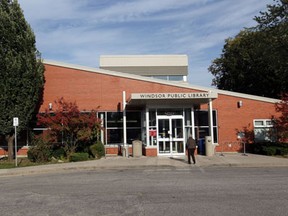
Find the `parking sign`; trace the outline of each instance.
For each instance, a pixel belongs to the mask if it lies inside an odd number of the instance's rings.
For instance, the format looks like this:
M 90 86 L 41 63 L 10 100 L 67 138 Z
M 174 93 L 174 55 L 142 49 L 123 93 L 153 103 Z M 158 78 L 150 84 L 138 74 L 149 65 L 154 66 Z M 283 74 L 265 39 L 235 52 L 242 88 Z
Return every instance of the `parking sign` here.
M 14 127 L 19 126 L 19 121 L 18 117 L 14 117 L 13 120 L 13 125 Z

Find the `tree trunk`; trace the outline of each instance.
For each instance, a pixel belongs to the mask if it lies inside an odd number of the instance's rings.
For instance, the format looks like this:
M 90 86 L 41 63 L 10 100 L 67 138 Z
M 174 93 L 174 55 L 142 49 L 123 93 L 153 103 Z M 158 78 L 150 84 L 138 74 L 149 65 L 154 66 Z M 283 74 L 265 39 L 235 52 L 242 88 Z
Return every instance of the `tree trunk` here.
M 15 135 L 13 134 L 9 134 L 5 136 L 6 141 L 8 145 L 8 160 L 9 162 L 13 161 L 14 156 L 13 143 Z

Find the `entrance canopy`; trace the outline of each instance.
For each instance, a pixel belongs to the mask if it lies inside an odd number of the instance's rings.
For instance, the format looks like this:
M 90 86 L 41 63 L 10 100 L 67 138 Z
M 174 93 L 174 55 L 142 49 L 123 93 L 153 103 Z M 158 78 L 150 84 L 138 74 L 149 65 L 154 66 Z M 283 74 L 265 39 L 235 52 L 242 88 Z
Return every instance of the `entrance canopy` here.
M 202 92 L 180 93 L 133 93 L 132 92 L 131 97 L 128 101 L 127 105 L 133 105 L 137 106 L 142 105 L 163 105 L 170 104 L 181 105 L 202 104 L 208 103 L 210 101 L 217 98 L 218 94 L 215 92 L 210 91 L 208 92 Z

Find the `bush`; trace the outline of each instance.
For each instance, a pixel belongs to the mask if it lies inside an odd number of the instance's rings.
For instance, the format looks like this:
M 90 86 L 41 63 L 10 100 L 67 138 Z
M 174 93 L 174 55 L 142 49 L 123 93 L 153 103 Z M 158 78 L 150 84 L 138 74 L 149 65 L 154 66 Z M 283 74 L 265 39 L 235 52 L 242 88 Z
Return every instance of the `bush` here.
M 278 147 L 277 151 L 277 155 L 278 154 L 282 156 L 287 156 L 288 154 L 288 146 L 286 147 L 287 146 L 284 147 L 283 145 L 282 147 Z
M 32 145 L 29 149 L 27 153 L 27 156 L 30 161 L 33 162 L 39 163 L 48 162 L 51 160 L 52 156 L 52 151 L 51 147 L 48 142 L 39 137 L 40 138 L 34 138 L 36 139 L 32 140 Z
M 270 156 L 276 155 L 277 147 L 273 146 L 264 146 L 263 149 L 263 153 Z
M 284 156 L 288 155 L 288 144 L 284 143 L 272 142 L 266 142 L 262 143 L 257 143 L 253 144 L 253 153 L 257 154 L 270 155 L 279 155 Z
M 58 148 L 54 148 L 52 152 L 52 156 L 55 158 L 59 159 L 64 158 L 66 154 L 64 149 L 60 147 Z
M 99 159 L 105 155 L 105 148 L 103 144 L 99 141 L 94 144 L 90 146 L 90 150 L 92 154 L 94 157 Z
M 69 158 L 69 161 L 72 162 L 84 161 L 88 160 L 89 156 L 89 155 L 88 153 L 80 152 L 78 153 L 72 153 Z

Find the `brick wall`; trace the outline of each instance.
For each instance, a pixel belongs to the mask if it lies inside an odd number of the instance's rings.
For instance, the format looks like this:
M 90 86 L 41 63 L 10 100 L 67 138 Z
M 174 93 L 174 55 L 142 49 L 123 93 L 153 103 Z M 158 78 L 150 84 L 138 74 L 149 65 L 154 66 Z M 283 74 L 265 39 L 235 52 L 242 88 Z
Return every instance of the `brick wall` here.
M 199 90 L 190 89 L 138 80 L 91 72 L 87 72 L 75 69 L 49 65 L 46 65 L 45 76 L 46 80 L 44 92 L 44 101 L 41 107 L 41 112 L 48 108 L 48 103 L 52 103 L 58 98 L 64 97 L 68 101 L 76 101 L 80 109 L 90 110 L 98 108 L 99 111 L 115 111 L 122 107 L 122 93 L 125 89 L 127 99 L 133 93 L 172 92 L 199 92 Z M 242 146 L 237 139 L 237 131 L 242 131 L 245 129 L 253 131 L 253 119 L 268 119 L 275 114 L 274 104 L 250 99 L 226 95 L 222 94 L 218 94 L 218 99 L 213 101 L 213 109 L 218 110 L 218 137 L 219 145 L 215 151 L 241 151 Z M 156 154 L 153 150 L 146 149 L 144 154 Z M 241 99 L 243 106 L 239 108 L 237 104 Z M 207 105 L 202 105 L 201 109 L 207 109 Z M 106 150 L 114 152 L 114 150 Z
M 238 151 L 242 151 L 243 145 L 239 139 L 237 139 L 237 132 L 246 130 L 252 132 L 254 128 L 253 125 L 253 119 L 270 119 L 274 115 L 279 115 L 275 113 L 275 107 L 273 103 L 263 102 L 250 99 L 236 97 L 219 94 L 218 99 L 213 102 L 213 109 L 216 109 L 218 112 L 218 135 L 219 145 L 216 149 L 216 151 L 231 151 L 233 152 Z M 238 107 L 238 101 L 242 101 L 242 107 Z
M 127 100 L 130 97 L 131 93 L 142 93 L 165 92 L 194 92 L 196 91 L 186 88 L 182 88 L 144 81 L 126 78 L 117 77 L 108 75 L 90 72 L 84 72 L 79 70 L 56 66 L 49 65 L 45 65 L 46 70 L 45 75 L 46 82 L 44 92 L 44 100 L 40 110 L 43 111 L 48 108 L 48 104 L 53 102 L 59 98 L 63 97 L 67 100 L 72 101 L 76 101 L 79 108 L 88 110 L 95 109 L 99 106 L 98 110 L 115 111 L 119 108 L 119 103 L 122 108 L 122 92 L 126 91 Z

